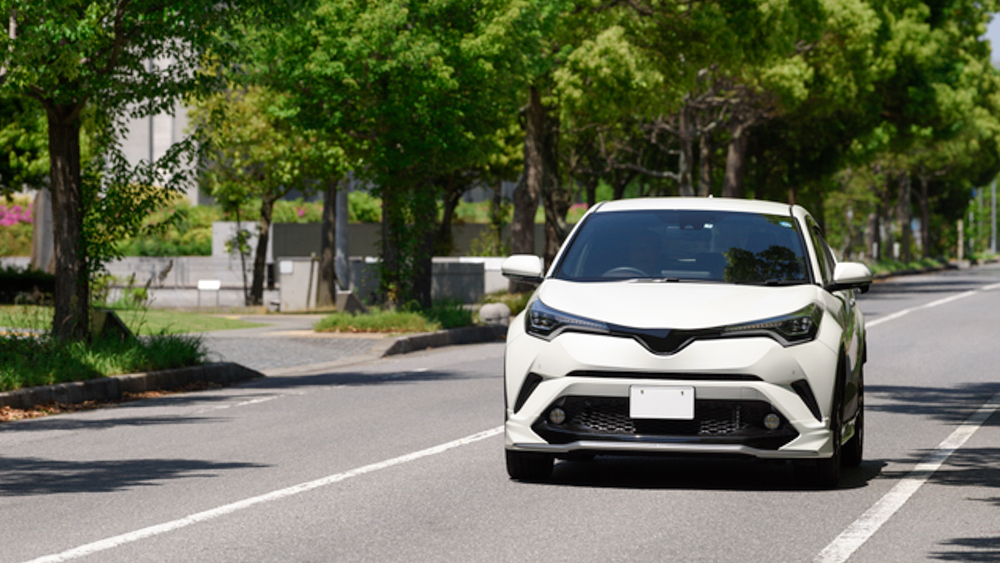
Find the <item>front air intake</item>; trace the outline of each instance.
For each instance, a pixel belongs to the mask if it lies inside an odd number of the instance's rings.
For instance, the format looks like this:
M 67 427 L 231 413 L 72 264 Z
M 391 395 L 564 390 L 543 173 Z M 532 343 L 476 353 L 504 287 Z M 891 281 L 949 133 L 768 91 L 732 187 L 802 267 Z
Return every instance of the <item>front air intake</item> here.
M 523 406 L 533 392 L 542 381 L 542 377 L 534 373 L 529 373 L 525 378 L 514 404 L 513 409 L 514 413 L 517 413 Z

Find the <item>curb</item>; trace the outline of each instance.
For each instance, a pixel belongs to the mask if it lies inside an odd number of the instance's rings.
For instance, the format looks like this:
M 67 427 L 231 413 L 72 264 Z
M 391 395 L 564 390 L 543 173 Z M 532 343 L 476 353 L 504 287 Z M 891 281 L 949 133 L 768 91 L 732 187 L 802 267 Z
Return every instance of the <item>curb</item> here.
M 507 326 L 503 325 L 486 325 L 443 330 L 432 333 L 424 333 L 398 337 L 392 345 L 383 352 L 383 357 L 407 353 L 425 349 L 464 344 L 498 341 L 506 338 Z
M 84 381 L 60 383 L 46 386 L 32 387 L 6 392 L 0 392 L 0 408 L 30 409 L 36 406 L 50 403 L 77 404 L 89 401 L 112 401 L 122 399 L 126 393 L 134 394 L 159 390 L 165 391 L 181 388 L 196 382 L 206 382 L 229 385 L 267 376 L 265 374 L 233 362 L 217 362 L 197 366 L 107 377 Z M 438 347 L 503 340 L 508 328 L 503 325 L 488 325 L 445 330 L 397 337 L 385 349 L 359 359 L 376 359 Z M 356 363 L 358 358 L 324 364 L 267 370 L 267 375 L 284 375 L 313 371 L 317 369 Z
M 236 363 L 228 362 L 221 362 L 181 368 L 108 377 L 84 381 L 62 383 L 45 386 L 26 388 L 0 393 L 0 407 L 29 409 L 35 406 L 49 403 L 76 404 L 88 401 L 108 401 L 119 400 L 127 393 L 139 393 L 158 390 L 173 390 L 198 382 L 208 382 L 227 385 L 262 377 L 260 373 Z

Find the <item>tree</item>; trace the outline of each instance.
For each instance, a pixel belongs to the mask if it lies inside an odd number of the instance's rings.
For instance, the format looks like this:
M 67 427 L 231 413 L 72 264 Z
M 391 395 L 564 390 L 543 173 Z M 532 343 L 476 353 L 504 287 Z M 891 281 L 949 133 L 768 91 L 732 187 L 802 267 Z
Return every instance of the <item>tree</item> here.
M 270 83 L 290 94 L 304 123 L 327 136 L 346 139 L 345 150 L 353 162 L 361 163 L 356 175 L 372 182 L 383 201 L 382 260 L 381 288 L 390 303 L 430 303 L 430 269 L 437 211 L 435 180 L 477 166 L 493 151 L 495 132 L 504 126 L 511 113 L 508 91 L 511 77 L 516 75 L 521 30 L 532 25 L 531 2 L 452 0 L 429 3 L 396 1 L 321 1 L 294 26 L 275 29 L 261 39 L 257 65 L 269 69 Z
M 254 253 L 252 284 L 247 297 L 247 305 L 258 306 L 263 304 L 263 295 L 267 247 L 274 203 L 295 189 L 308 195 L 343 174 L 344 155 L 341 147 L 331 146 L 312 133 L 298 128 L 286 107 L 287 97 L 261 87 L 232 88 L 197 101 L 191 115 L 206 160 L 204 179 L 209 194 L 237 213 L 251 200 L 260 201 L 260 213 L 257 225 L 257 246 Z
M 238 0 L 221 4 L 212 0 L 165 3 L 155 0 L 116 1 L 110 0 L 0 0 L 0 12 L 8 21 L 8 33 L 0 35 L 0 96 L 34 99 L 43 107 L 47 118 L 50 186 L 53 202 L 56 271 L 54 335 L 62 339 L 84 339 L 89 327 L 89 290 L 86 251 L 83 245 L 84 219 L 87 209 L 83 184 L 80 143 L 81 122 L 89 109 L 103 116 L 97 119 L 113 143 L 124 116 L 138 117 L 170 110 L 178 98 L 214 82 L 211 76 L 198 72 L 204 54 L 210 50 L 223 59 L 230 53 L 229 43 L 220 40 L 235 21 L 258 13 L 253 0 Z M 275 8 L 265 16 L 276 17 L 279 8 Z M 170 61 L 164 67 L 149 61 Z M 104 162 L 121 164 L 121 160 L 111 158 Z M 267 8 L 269 3 L 261 2 L 260 7 Z

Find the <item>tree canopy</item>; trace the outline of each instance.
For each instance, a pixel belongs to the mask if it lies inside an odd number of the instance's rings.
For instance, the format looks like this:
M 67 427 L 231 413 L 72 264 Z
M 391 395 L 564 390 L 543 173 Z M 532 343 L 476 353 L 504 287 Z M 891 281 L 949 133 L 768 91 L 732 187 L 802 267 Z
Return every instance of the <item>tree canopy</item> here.
M 754 197 L 805 204 L 818 216 L 842 255 L 873 260 L 896 255 L 946 255 L 973 192 L 1000 171 L 1000 76 L 990 61 L 990 44 L 982 38 L 996 0 L 705 0 L 312 0 L 278 3 L 192 1 L 168 5 L 150 0 L 0 0 L 0 10 L 9 17 L 8 34 L 0 35 L 1 185 L 38 183 L 38 166 L 47 150 L 56 212 L 58 262 L 64 281 L 56 293 L 58 334 L 77 334 L 82 313 L 72 308 L 85 299 L 86 273 L 78 242 L 90 200 L 80 182 L 177 184 L 171 166 L 148 163 L 146 176 L 110 172 L 123 117 L 168 110 L 180 99 L 229 114 L 228 121 L 199 120 L 216 150 L 205 181 L 220 187 L 253 181 L 260 194 L 277 194 L 307 177 L 330 186 L 348 169 L 382 197 L 382 291 L 391 303 L 428 302 L 434 237 L 447 232 L 456 198 L 472 184 L 514 179 L 512 251 L 531 252 L 537 206 L 544 207 L 545 255 L 550 259 L 569 230 L 566 215 L 573 202 L 651 195 Z M 95 157 L 101 163 L 91 175 L 81 173 L 79 131 L 84 119 L 94 122 Z M 43 114 L 48 143 L 38 143 Z

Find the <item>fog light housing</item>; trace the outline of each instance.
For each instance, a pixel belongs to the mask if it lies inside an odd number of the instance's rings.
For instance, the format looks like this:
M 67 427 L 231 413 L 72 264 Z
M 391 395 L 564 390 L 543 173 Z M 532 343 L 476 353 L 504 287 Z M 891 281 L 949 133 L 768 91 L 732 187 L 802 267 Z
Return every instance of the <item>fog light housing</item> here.
M 549 421 L 554 424 L 558 425 L 563 423 L 566 419 L 566 414 L 564 410 L 558 407 L 551 409 L 549 416 Z
M 763 422 L 765 428 L 769 430 L 773 430 L 777 429 L 780 425 L 781 421 L 779 416 L 774 413 L 769 413 L 764 417 Z

